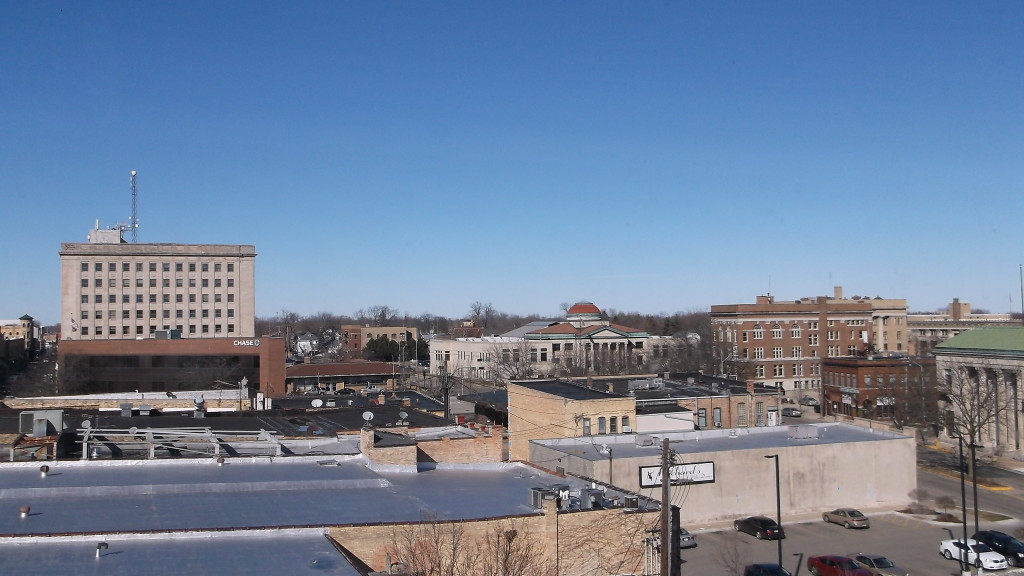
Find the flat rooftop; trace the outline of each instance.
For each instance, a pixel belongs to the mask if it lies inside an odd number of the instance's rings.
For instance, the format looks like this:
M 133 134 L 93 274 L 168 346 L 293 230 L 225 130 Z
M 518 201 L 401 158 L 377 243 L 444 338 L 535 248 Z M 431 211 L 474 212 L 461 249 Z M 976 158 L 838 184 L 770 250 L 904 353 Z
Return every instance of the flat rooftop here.
M 166 575 L 176 574 L 282 574 L 309 569 L 328 574 L 355 575 L 356 571 L 324 536 L 328 526 L 412 522 L 435 518 L 451 520 L 533 515 L 539 512 L 530 505 L 532 488 L 569 485 L 572 491 L 592 486 L 584 479 L 551 475 L 520 463 L 438 466 L 432 470 L 371 465 L 363 456 L 337 457 L 236 458 L 219 465 L 213 459 L 138 461 L 50 461 L 48 475 L 42 476 L 39 463 L 0 463 L 0 556 L 5 574 L 43 574 Z M 96 559 L 97 543 L 109 544 Z M 18 512 L 23 505 L 31 508 L 26 518 Z M 622 496 L 609 488 L 609 496 Z
M 644 434 L 629 434 L 607 435 L 531 441 L 536 444 L 589 460 L 607 460 L 608 454 L 600 450 L 604 446 L 612 448 L 616 459 L 629 458 L 658 457 L 661 453 L 663 439 L 669 439 L 670 449 L 680 455 L 745 450 L 770 450 L 779 448 L 857 442 L 875 442 L 907 437 L 883 430 L 864 428 L 844 423 L 829 423 L 825 422 L 790 426 L 758 427 Z
M 325 530 L 308 530 L 283 530 L 138 536 L 126 534 L 41 539 L 0 540 L 0 553 L 6 573 L 28 576 L 51 576 L 59 574 L 74 574 L 78 576 L 163 576 L 228 574 L 275 575 L 312 571 L 318 574 L 342 576 L 359 576 L 360 572 L 344 559 L 325 536 Z M 101 542 L 108 544 L 96 557 L 97 545 Z
M 518 381 L 513 381 L 512 384 L 536 391 L 572 400 L 587 400 L 620 398 L 627 397 L 623 395 L 595 389 L 584 386 L 556 380 L 548 380 L 526 381 L 520 380 Z

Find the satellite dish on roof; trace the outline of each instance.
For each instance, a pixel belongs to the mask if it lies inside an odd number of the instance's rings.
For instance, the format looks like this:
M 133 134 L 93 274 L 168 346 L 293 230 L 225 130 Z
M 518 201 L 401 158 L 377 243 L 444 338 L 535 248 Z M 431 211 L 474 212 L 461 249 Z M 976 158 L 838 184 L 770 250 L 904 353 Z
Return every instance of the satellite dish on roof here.
M 408 413 L 404 411 L 400 411 L 399 414 L 399 418 L 404 421 L 405 420 L 407 419 L 409 415 Z
M 374 418 L 374 414 L 370 411 L 366 411 L 362 413 L 362 416 L 364 420 L 364 424 L 365 428 L 370 426 L 370 421 Z
M 90 420 L 86 419 L 81 423 L 81 427 L 85 429 L 87 429 L 91 428 L 91 424 L 92 425 Z
M 138 431 L 137 427 L 131 427 L 129 430 L 129 434 L 133 436 L 135 436 L 136 435 Z
M 319 408 L 323 405 L 323 401 L 320 399 L 315 399 L 311 401 L 311 406 L 315 408 Z

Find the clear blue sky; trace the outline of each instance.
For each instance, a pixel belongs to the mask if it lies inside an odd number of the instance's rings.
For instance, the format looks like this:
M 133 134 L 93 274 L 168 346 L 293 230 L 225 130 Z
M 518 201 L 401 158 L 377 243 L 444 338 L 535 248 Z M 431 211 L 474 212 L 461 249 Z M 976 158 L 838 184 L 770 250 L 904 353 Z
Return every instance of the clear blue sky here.
M 659 313 L 704 309 L 713 304 L 745 303 L 768 291 L 783 299 L 830 294 L 836 284 L 852 295 L 906 298 L 913 310 L 940 309 L 955 297 L 994 312 L 1019 311 L 1024 158 L 1024 2 L 587 2 L 7 2 L 0 22 L 0 192 L 5 270 L 0 288 L 0 319 L 29 314 L 46 323 L 59 321 L 59 243 L 83 241 L 97 218 L 104 228 L 130 217 L 129 171 L 139 171 L 139 242 L 255 244 L 257 251 L 257 314 L 338 312 L 384 304 L 411 315 L 465 316 L 473 301 L 491 302 L 498 311 L 558 315 L 560 303 L 587 299 L 605 309 Z

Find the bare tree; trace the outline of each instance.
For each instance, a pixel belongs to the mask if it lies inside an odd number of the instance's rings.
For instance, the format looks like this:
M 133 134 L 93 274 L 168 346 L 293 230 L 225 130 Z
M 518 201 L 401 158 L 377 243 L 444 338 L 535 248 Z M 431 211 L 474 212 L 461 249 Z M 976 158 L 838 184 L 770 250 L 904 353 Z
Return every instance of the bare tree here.
M 451 522 L 430 521 L 423 523 L 394 529 L 388 551 L 394 561 L 404 566 L 409 574 L 428 576 L 458 576 L 464 573 L 464 565 L 471 563 L 474 547 L 469 545 L 462 524 Z
M 398 317 L 398 311 L 386 305 L 376 305 L 363 309 L 357 310 L 355 314 L 357 321 L 361 324 L 369 324 L 375 326 L 388 326 L 395 325 Z
M 717 548 L 716 553 L 719 562 L 723 567 L 727 576 L 735 575 L 743 573 L 746 565 L 749 564 L 749 551 L 746 546 L 741 547 L 741 545 L 736 538 L 729 538 L 725 544 Z
M 470 305 L 470 319 L 474 322 L 475 326 L 485 329 L 490 325 L 496 313 L 492 303 L 484 303 L 477 301 Z
M 524 523 L 508 520 L 495 523 L 479 538 L 470 537 L 461 522 L 430 520 L 418 524 L 394 528 L 392 538 L 386 549 L 393 561 L 403 566 L 407 573 L 419 576 L 524 576 L 528 575 L 551 576 L 554 571 L 541 543 L 526 527 Z
M 1000 385 L 996 367 L 981 365 L 967 366 L 952 365 L 944 371 L 944 381 L 939 385 L 944 405 L 947 428 L 952 435 L 961 436 L 966 446 L 975 446 L 992 439 L 994 444 L 999 444 L 998 429 L 1000 425 L 1008 426 L 1008 416 L 1014 408 L 1013 397 L 1005 387 Z M 1017 380 L 1011 380 L 1015 386 Z
M 532 377 L 536 371 L 531 350 L 531 342 L 524 339 L 519 340 L 496 342 L 492 345 L 491 356 L 493 360 L 491 366 L 499 378 L 505 381 L 526 379 Z

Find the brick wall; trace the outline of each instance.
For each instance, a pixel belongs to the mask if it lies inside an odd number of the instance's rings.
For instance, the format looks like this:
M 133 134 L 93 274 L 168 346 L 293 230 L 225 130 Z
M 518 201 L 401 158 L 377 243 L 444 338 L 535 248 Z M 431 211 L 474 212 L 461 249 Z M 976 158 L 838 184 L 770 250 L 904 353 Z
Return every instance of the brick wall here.
M 503 461 L 503 427 L 491 427 L 489 433 L 472 438 L 451 439 L 446 437 L 438 440 L 418 441 L 419 461 L 424 462 L 466 464 L 475 463 L 491 463 Z
M 495 548 L 489 540 L 513 527 L 520 534 L 516 538 L 528 538 L 537 546 L 538 554 L 544 557 L 543 565 L 554 567 L 557 563 L 559 576 L 589 576 L 593 574 L 638 573 L 643 572 L 643 559 L 645 530 L 656 528 L 659 520 L 659 512 L 636 513 L 626 512 L 620 508 L 555 514 L 553 501 L 546 501 L 544 513 L 530 516 L 500 517 L 458 523 L 464 534 L 464 545 L 474 547 L 484 553 Z M 437 523 L 429 520 L 415 523 L 344 526 L 332 527 L 328 535 L 376 571 L 386 570 L 389 551 L 394 542 L 417 527 Z M 529 495 L 523 493 L 524 504 Z

